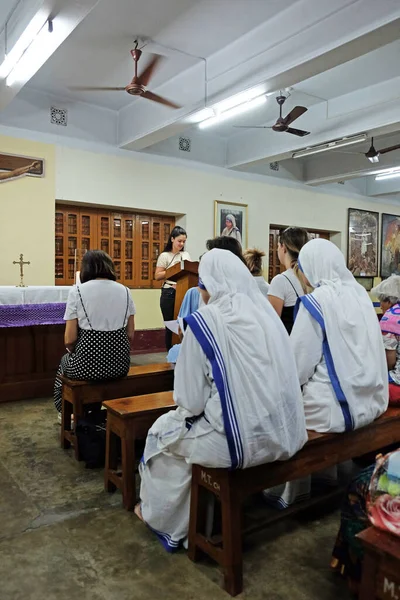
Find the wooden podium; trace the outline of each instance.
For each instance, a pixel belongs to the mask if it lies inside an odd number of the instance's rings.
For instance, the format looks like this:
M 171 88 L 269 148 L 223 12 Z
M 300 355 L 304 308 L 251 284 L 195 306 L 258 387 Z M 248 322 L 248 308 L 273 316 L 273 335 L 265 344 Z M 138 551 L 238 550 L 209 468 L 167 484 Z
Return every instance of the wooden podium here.
M 183 261 L 174 265 L 167 270 L 165 278 L 172 281 L 176 282 L 176 292 L 174 310 L 174 319 L 178 318 L 179 311 L 185 295 L 189 289 L 198 285 L 198 268 L 199 262 Z

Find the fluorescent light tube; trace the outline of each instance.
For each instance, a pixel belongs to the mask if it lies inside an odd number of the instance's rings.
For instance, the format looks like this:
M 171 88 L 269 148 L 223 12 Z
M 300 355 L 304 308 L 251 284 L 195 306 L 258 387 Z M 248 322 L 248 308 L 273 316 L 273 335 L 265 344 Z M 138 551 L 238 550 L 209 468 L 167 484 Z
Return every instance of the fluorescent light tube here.
M 217 114 L 230 110 L 230 109 L 243 104 L 252 100 L 258 98 L 263 94 L 263 90 L 259 87 L 247 90 L 246 90 L 217 103 L 215 106 L 215 110 Z
M 21 57 L 6 79 L 6 85 L 11 86 L 16 82 L 25 81 L 31 78 L 43 64 L 43 58 L 46 60 L 48 56 L 48 52 L 54 43 L 54 38 L 52 38 L 53 26 L 53 22 L 49 20 L 45 24 Z
M 187 118 L 187 122 L 190 123 L 196 124 L 210 118 L 215 116 L 215 111 L 211 108 L 206 107 L 206 108 L 200 110 L 191 115 Z
M 214 117 L 207 119 L 199 124 L 199 128 L 203 129 L 215 125 L 219 124 L 233 117 L 253 109 L 264 104 L 267 100 L 264 94 L 256 98 L 234 107 L 221 113 Z
M 43 21 L 43 14 L 38 13 L 30 22 L 9 52 L 6 55 L 4 60 L 0 66 L 0 78 L 6 77 L 18 62 L 26 50 L 39 33 L 47 21 Z
M 375 181 L 379 181 L 391 179 L 395 178 L 400 177 L 400 167 L 397 167 L 397 168 L 389 170 L 380 174 L 375 177 Z
M 299 151 L 293 153 L 291 158 L 300 158 L 316 154 L 338 148 L 344 147 L 346 146 L 363 142 L 367 140 L 367 135 L 365 134 L 351 137 L 346 137 L 323 144 L 317 145 L 313 147 L 311 146 Z

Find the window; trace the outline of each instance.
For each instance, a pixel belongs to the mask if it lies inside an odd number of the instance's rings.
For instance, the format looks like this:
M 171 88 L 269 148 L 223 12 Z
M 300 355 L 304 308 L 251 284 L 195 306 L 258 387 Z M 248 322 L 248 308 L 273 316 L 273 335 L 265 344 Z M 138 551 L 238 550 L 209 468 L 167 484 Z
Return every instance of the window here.
M 55 216 L 55 285 L 73 285 L 75 271 L 79 269 L 81 258 L 86 251 L 92 249 L 101 249 L 110 255 L 114 261 L 118 281 L 129 287 L 158 288 L 162 284 L 154 279 L 157 258 L 162 251 L 175 224 L 175 219 L 171 216 L 160 216 L 132 213 L 104 211 L 103 209 L 87 208 L 78 208 L 73 206 L 57 205 Z
M 270 282 L 277 274 L 285 272 L 285 267 L 280 264 L 278 257 L 278 243 L 280 234 L 288 226 L 283 226 L 271 225 L 269 235 L 269 272 L 268 277 Z M 309 234 L 310 239 L 319 238 L 330 239 L 330 233 L 326 231 L 322 231 L 306 228 Z

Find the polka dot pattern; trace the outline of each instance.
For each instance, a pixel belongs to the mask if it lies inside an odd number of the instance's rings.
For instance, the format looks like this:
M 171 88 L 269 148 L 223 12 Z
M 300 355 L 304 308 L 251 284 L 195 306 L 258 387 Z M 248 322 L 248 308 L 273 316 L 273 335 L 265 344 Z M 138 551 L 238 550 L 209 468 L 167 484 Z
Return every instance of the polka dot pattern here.
M 130 367 L 130 344 L 126 328 L 113 331 L 80 330 L 74 353 L 63 355 L 57 374 L 54 389 L 54 400 L 57 410 L 61 413 L 62 403 L 62 383 L 58 376 L 64 375 L 72 379 L 90 381 L 104 381 L 116 379 L 126 376 Z
M 91 329 L 78 329 L 78 339 L 73 353 L 66 354 L 62 357 L 56 377 L 54 388 L 54 401 L 57 411 L 62 412 L 62 382 L 59 375 L 64 375 L 71 379 L 86 381 L 107 381 L 127 376 L 130 366 L 130 343 L 125 327 L 112 331 L 101 331 L 93 329 L 83 303 L 80 291 L 78 286 L 80 300 Z M 121 322 L 125 323 L 126 315 L 128 310 L 129 298 L 128 298 L 124 320 Z M 127 297 L 129 293 L 127 289 Z

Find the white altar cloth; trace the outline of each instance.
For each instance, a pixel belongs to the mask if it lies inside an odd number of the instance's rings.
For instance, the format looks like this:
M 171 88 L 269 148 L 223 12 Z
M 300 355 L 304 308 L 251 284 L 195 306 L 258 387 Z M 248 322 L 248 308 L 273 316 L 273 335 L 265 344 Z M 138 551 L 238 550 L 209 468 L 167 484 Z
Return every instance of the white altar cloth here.
M 65 303 L 67 300 L 69 291 L 72 286 L 31 286 L 23 288 L 12 286 L 0 286 L 0 305 L 17 305 L 38 304 Z

